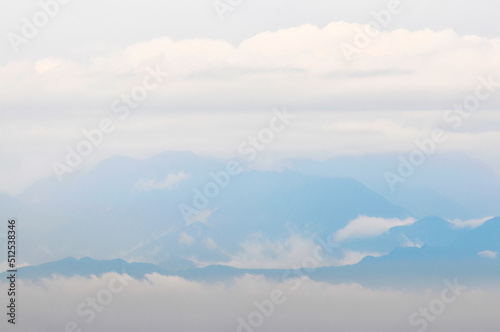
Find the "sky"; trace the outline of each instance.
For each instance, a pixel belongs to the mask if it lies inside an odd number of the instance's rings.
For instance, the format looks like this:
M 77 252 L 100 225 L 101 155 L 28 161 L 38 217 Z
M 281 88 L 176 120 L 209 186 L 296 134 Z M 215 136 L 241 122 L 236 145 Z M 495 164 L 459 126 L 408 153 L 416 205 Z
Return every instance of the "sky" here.
M 499 1 L 493 0 L 306 0 L 142 0 L 27 0 L 3 2 L 0 18 L 0 192 L 16 195 L 38 180 L 54 175 L 54 164 L 67 162 L 68 151 L 90 141 L 91 151 L 76 168 L 88 169 L 110 156 L 123 155 L 143 159 L 168 150 L 189 150 L 198 154 L 220 158 L 239 157 L 238 146 L 270 126 L 278 111 L 294 117 L 255 160 L 255 168 L 280 169 L 279 159 L 297 157 L 320 159 L 346 155 L 399 154 L 415 151 L 417 141 L 432 139 L 440 129 L 448 139 L 437 146 L 438 151 L 466 154 L 487 164 L 500 175 L 500 150 L 496 148 L 500 137 L 500 44 Z M 283 289 L 287 300 L 276 308 L 276 315 L 260 327 L 260 331 L 291 330 L 331 331 L 333 325 L 339 330 L 417 331 L 409 322 L 413 313 L 438 301 L 443 292 L 432 290 L 417 293 L 387 289 L 367 289 L 356 284 L 332 285 L 301 279 L 300 290 L 257 276 L 244 276 L 230 285 L 193 282 L 176 277 L 148 276 L 146 280 L 132 280 L 106 307 L 104 313 L 88 323 L 75 313 L 80 304 L 110 287 L 109 279 L 115 275 L 99 277 L 54 278 L 35 283 L 20 281 L 23 330 L 62 330 L 65 322 L 76 322 L 87 331 L 159 329 L 167 324 L 187 332 L 186 321 L 192 323 L 191 330 L 236 330 L 239 316 L 246 318 L 256 310 L 253 301 L 264 301 L 277 289 Z M 427 331 L 497 331 L 499 287 L 487 290 L 468 289 L 453 303 L 446 306 L 446 314 L 428 327 Z M 231 266 L 261 267 L 269 246 L 276 259 L 263 262 L 269 267 L 286 267 L 314 246 L 311 240 L 294 237 L 271 243 L 251 237 L 232 258 Z M 386 219 L 360 216 L 334 234 L 338 241 L 376 236 L 395 226 L 412 224 L 415 219 Z M 169 186 L 188 177 L 180 172 L 160 183 L 140 181 L 137 190 Z M 462 228 L 472 228 L 483 223 L 485 219 L 452 222 Z M 368 253 L 348 252 L 343 263 L 355 263 Z M 194 240 L 185 233 L 179 240 L 189 245 Z M 496 258 L 496 252 L 483 251 L 484 258 Z M 4 293 L 8 285 L 0 281 L 0 291 Z
M 0 149 L 3 161 L 0 167 L 0 191 L 15 195 L 37 180 L 53 174 L 53 163 L 63 161 L 69 148 L 75 148 L 85 137 L 82 130 L 93 131 L 105 119 L 111 119 L 114 128 L 84 161 L 81 167 L 89 167 L 110 156 L 121 155 L 144 158 L 166 150 L 189 150 L 199 154 L 225 158 L 235 156 L 238 143 L 267 125 L 274 109 L 286 109 L 298 117 L 261 156 L 264 166 L 285 157 L 307 157 L 319 159 L 348 154 L 400 153 L 414 149 L 416 139 L 426 139 L 436 128 L 445 130 L 450 138 L 440 149 L 469 154 L 500 172 L 500 153 L 483 148 L 500 139 L 498 110 L 500 105 L 500 41 L 495 14 L 500 4 L 493 1 L 401 1 L 394 13 L 389 12 L 391 1 L 243 1 L 222 13 L 215 9 L 213 1 L 80 1 L 72 0 L 65 4 L 47 1 L 8 2 L 0 15 L 0 117 Z M 140 90 L 145 82 L 154 87 L 123 117 L 124 97 Z M 464 115 L 458 115 L 456 108 L 476 95 L 478 87 L 488 95 Z M 39 17 L 43 6 L 53 14 L 28 36 L 26 25 Z M 381 32 L 376 33 L 367 26 L 378 17 Z M 363 40 L 358 31 L 375 34 Z

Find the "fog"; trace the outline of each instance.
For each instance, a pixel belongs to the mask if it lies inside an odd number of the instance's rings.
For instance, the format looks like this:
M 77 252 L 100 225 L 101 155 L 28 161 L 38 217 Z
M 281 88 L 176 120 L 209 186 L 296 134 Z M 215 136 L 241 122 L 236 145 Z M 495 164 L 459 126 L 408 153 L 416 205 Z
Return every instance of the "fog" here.
M 5 331 L 142 331 L 306 331 L 370 331 L 374 332 L 403 331 L 427 331 L 452 332 L 479 331 L 483 332 L 498 331 L 497 311 L 500 288 L 484 290 L 464 288 L 449 290 L 447 282 L 443 281 L 443 290 L 438 292 L 428 291 L 413 293 L 390 290 L 372 290 L 353 284 L 336 285 L 314 282 L 306 278 L 298 279 L 285 283 L 273 282 L 259 276 L 246 276 L 228 284 L 211 284 L 187 281 L 181 278 L 152 275 L 141 281 L 116 274 L 108 274 L 98 278 L 55 278 L 38 282 L 19 281 L 18 288 L 19 292 L 16 327 L 9 325 Z M 6 293 L 7 284 L 3 283 L 0 287 L 2 294 Z M 95 299 L 94 308 L 89 304 L 89 299 Z M 427 320 L 420 310 L 427 310 Z M 449 276 L 452 284 L 455 280 L 454 276 Z

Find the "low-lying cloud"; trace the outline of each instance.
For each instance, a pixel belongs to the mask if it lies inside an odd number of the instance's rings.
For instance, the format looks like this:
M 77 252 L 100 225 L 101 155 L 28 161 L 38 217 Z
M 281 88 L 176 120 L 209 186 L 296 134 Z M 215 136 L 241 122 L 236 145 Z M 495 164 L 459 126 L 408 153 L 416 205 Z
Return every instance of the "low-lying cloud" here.
M 141 178 L 135 185 L 136 190 L 141 191 L 145 191 L 165 189 L 172 189 L 175 185 L 184 180 L 189 178 L 188 174 L 184 172 L 180 172 L 176 173 L 169 173 L 164 179 L 160 181 L 154 180 L 145 180 Z
M 292 234 L 288 239 L 271 241 L 260 234 L 255 234 L 245 241 L 240 244 L 241 250 L 234 254 L 232 254 L 229 262 L 221 262 L 217 264 L 229 265 L 236 268 L 249 269 L 247 268 L 266 269 L 288 269 L 306 267 L 337 266 L 350 265 L 358 263 L 366 256 L 381 256 L 381 253 L 371 252 L 361 252 L 343 249 L 339 247 L 333 247 L 328 249 L 332 252 L 326 252 L 322 246 L 310 238 L 306 238 L 296 234 Z
M 486 258 L 492 259 L 496 259 L 498 256 L 498 252 L 490 251 L 491 250 L 486 250 L 478 253 L 479 256 Z
M 468 228 L 472 229 L 476 228 L 480 226 L 490 219 L 495 218 L 492 216 L 488 217 L 475 219 L 461 220 L 457 219 L 453 220 L 449 220 L 449 222 L 453 224 L 455 227 L 460 228 Z
M 441 291 L 425 291 L 414 293 L 400 291 L 368 289 L 355 284 L 336 285 L 312 281 L 306 278 L 298 279 L 285 283 L 269 281 L 260 276 L 244 276 L 229 284 L 193 282 L 177 277 L 150 275 L 143 281 L 129 279 L 117 274 L 107 274 L 100 278 L 94 277 L 55 278 L 37 283 L 19 281 L 18 317 L 17 326 L 4 326 L 3 331 L 65 331 L 66 326 L 75 326 L 84 331 L 121 331 L 125 332 L 148 331 L 223 332 L 242 331 L 316 331 L 387 332 L 418 331 L 422 325 L 409 324 L 410 316 L 419 312 L 419 308 L 427 308 L 442 297 Z M 498 332 L 497 305 L 500 289 L 467 289 L 427 324 L 426 332 L 466 332 L 471 331 Z M 261 324 L 255 327 L 237 329 L 242 320 L 248 324 L 249 318 L 254 322 L 261 320 Z M 4 295 L 7 285 L 0 282 L 0 290 Z M 278 298 L 280 303 L 270 305 L 271 298 Z
M 403 220 L 396 218 L 386 219 L 377 217 L 359 216 L 359 217 L 351 221 L 343 228 L 335 233 L 334 240 L 340 242 L 350 239 L 357 238 L 361 238 L 374 237 L 382 234 L 392 228 L 398 226 L 405 226 L 413 224 L 417 219 L 409 218 Z

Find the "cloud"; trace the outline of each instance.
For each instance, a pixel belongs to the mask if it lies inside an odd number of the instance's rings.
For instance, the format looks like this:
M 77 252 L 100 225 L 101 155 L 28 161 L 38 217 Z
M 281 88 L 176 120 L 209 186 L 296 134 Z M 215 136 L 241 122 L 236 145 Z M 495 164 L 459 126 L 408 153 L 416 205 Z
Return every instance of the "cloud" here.
M 463 221 L 458 219 L 452 220 L 447 220 L 451 223 L 456 227 L 459 228 L 468 228 L 472 229 L 476 228 L 480 226 L 490 219 L 495 218 L 491 216 L 489 217 L 474 219 L 465 220 Z
M 266 117 L 254 114 L 285 106 L 306 115 L 270 147 L 269 154 L 278 152 L 289 156 L 327 158 L 333 155 L 399 152 L 414 150 L 414 141 L 428 136 L 423 127 L 441 125 L 442 111 L 474 92 L 479 77 L 499 72 L 500 40 L 469 35 L 463 37 L 452 30 L 397 30 L 384 32 L 351 63 L 344 59 L 339 44 L 353 40 L 356 30 L 365 26 L 338 21 L 320 25 L 303 25 L 260 33 L 247 38 L 237 45 L 221 39 L 187 39 L 165 36 L 154 39 L 144 39 L 96 56 L 49 56 L 27 60 L 15 60 L 0 64 L 0 99 L 3 105 L 0 132 L 0 144 L 5 162 L 0 166 L 1 191 L 16 194 L 37 180 L 53 174 L 51 163 L 64 160 L 67 146 L 73 146 L 83 138 L 82 131 L 96 126 L 103 117 L 110 117 L 118 128 L 80 166 L 87 169 L 107 157 L 119 154 L 143 158 L 167 150 L 188 150 L 211 156 L 225 156 L 240 143 L 240 132 L 251 133 Z M 482 154 L 500 169 L 498 156 L 483 152 L 488 142 L 500 139 L 497 109 L 500 105 L 500 93 L 481 104 L 481 114 L 470 118 L 459 131 L 449 132 L 450 140 L 442 149 Z M 155 90 L 150 92 L 139 108 L 131 111 L 131 120 L 121 121 L 118 113 L 111 111 L 113 102 L 140 84 L 147 72 L 147 66 L 167 72 L 168 79 Z M 157 183 L 144 180 L 139 185 L 154 189 Z M 312 151 L 310 145 L 319 147 Z
M 171 189 L 177 184 L 183 180 L 188 179 L 189 175 L 184 172 L 180 172 L 176 173 L 169 173 L 164 180 L 160 181 L 152 180 L 144 180 L 141 178 L 134 186 L 136 190 L 141 191 L 159 190 L 164 189 Z
M 494 259 L 497 258 L 498 254 L 498 252 L 491 251 L 487 250 L 486 250 L 478 253 L 479 256 L 486 258 Z
M 232 256 L 231 261 L 224 264 L 238 268 L 278 268 L 289 269 L 295 266 L 300 266 L 301 262 L 307 257 L 312 256 L 317 245 L 310 239 L 303 238 L 297 235 L 293 235 L 285 240 L 280 240 L 272 241 L 259 234 L 255 234 L 240 245 L 241 250 Z
M 406 235 L 402 234 L 401 235 L 401 245 L 404 247 L 411 247 L 420 248 L 425 244 L 420 240 L 418 239 L 414 241 L 410 240 Z
M 208 237 L 204 240 L 204 243 L 207 249 L 211 250 L 215 250 L 219 248 L 217 244 L 212 238 Z
M 290 269 L 294 268 L 324 266 L 339 266 L 356 264 L 361 261 L 364 257 L 371 256 L 379 257 L 381 253 L 361 252 L 346 250 L 338 247 L 332 252 L 328 252 L 310 238 L 305 238 L 297 234 L 292 234 L 289 238 L 281 240 L 270 240 L 261 234 L 253 234 L 249 239 L 240 244 L 241 250 L 234 254 L 232 254 L 229 262 L 220 262 L 217 264 L 226 265 L 238 268 Z
M 245 276 L 227 284 L 188 281 L 178 277 L 149 275 L 146 280 L 132 280 L 111 272 L 101 277 L 84 278 L 80 277 L 47 279 L 37 283 L 18 281 L 20 291 L 18 300 L 21 305 L 19 319 L 15 327 L 11 327 L 3 321 L 5 331 L 64 331 L 67 323 L 72 322 L 84 331 L 161 331 L 166 330 L 192 332 L 238 331 L 238 319 L 248 320 L 249 316 L 258 314 L 262 303 L 268 303 L 274 291 L 283 292 L 282 303 L 275 305 L 271 314 L 264 316 L 263 323 L 257 330 L 262 332 L 275 331 L 311 331 L 324 332 L 333 330 L 359 332 L 413 331 L 417 328 L 409 324 L 409 317 L 420 308 L 425 307 L 441 296 L 441 290 L 412 292 L 389 290 L 373 290 L 353 284 L 336 285 L 312 281 L 306 278 L 285 282 L 272 281 L 259 276 Z M 464 332 L 471 331 L 498 332 L 497 304 L 500 293 L 498 288 L 467 290 L 453 303 L 447 305 L 445 314 L 438 316 L 428 327 L 428 332 Z M 97 299 L 98 311 L 87 305 L 89 299 Z M 1 293 L 6 294 L 7 285 L 3 280 L 0 284 Z M 119 291 L 110 293 L 110 286 Z M 98 299 L 105 300 L 106 304 L 102 306 Z M 84 314 L 77 314 L 78 307 Z M 96 315 L 90 320 L 92 312 Z
M 179 244 L 184 244 L 188 246 L 190 246 L 194 244 L 195 243 L 195 239 L 191 236 L 184 232 L 181 232 L 179 236 Z
M 442 116 L 442 111 L 402 111 L 366 112 L 341 111 L 333 112 L 289 110 L 299 118 L 259 155 L 254 167 L 273 169 L 272 165 L 281 159 L 298 157 L 324 160 L 336 156 L 349 155 L 396 154 L 395 159 L 403 151 L 410 152 L 415 149 L 415 140 L 430 137 L 426 127 L 435 128 Z M 167 113 L 137 112 L 128 122 L 119 122 L 110 111 L 110 116 L 117 121 L 117 130 L 105 138 L 105 143 L 95 149 L 91 155 L 85 158 L 81 168 L 87 170 L 106 158 L 118 155 L 144 159 L 165 151 L 187 150 L 202 155 L 226 159 L 237 157 L 236 147 L 241 143 L 241 133 L 248 135 L 259 131 L 272 115 L 273 106 L 261 112 L 241 112 L 229 114 L 225 112 Z M 97 116 L 92 121 L 84 117 L 34 121 L 30 120 L 6 120 L 0 123 L 0 148 L 4 157 L 0 169 L 0 191 L 8 192 L 15 195 L 35 181 L 54 174 L 51 164 L 55 161 L 64 162 L 67 144 L 73 146 L 84 137 L 81 132 L 82 128 L 91 129 L 89 122 L 98 123 L 101 117 Z M 497 112 L 484 110 L 469 119 L 463 131 L 446 133 L 451 135 L 448 143 L 440 147 L 441 152 L 464 152 L 485 161 L 500 170 L 500 157 L 484 148 L 491 142 L 500 140 L 500 120 Z
M 112 101 L 137 84 L 145 74 L 147 66 L 159 67 L 168 74 L 169 83 L 161 86 L 148 97 L 147 108 L 152 111 L 163 110 L 181 111 L 214 108 L 221 110 L 254 109 L 284 104 L 297 108 L 320 110 L 332 109 L 381 110 L 438 109 L 450 107 L 453 101 L 474 91 L 478 76 L 499 72 L 500 40 L 469 35 L 461 36 L 451 29 L 436 31 L 428 29 L 417 31 L 399 30 L 383 32 L 351 63 L 345 59 L 340 48 L 341 43 L 353 43 L 356 31 L 366 29 L 364 25 L 339 21 L 330 23 L 322 28 L 308 24 L 275 31 L 267 31 L 246 39 L 236 46 L 224 40 L 208 39 L 187 39 L 176 41 L 167 36 L 132 44 L 122 49 L 83 61 L 69 58 L 44 58 L 33 61 L 12 61 L 0 67 L 0 97 L 14 115 L 40 115 L 28 106 L 43 105 L 60 116 L 69 112 L 82 114 L 96 108 L 108 107 Z M 78 108 L 73 101 L 77 98 Z M 500 105 L 497 97 L 495 106 Z
M 365 257 L 379 257 L 383 256 L 383 254 L 376 252 L 362 252 L 349 250 L 345 250 L 344 252 L 343 250 L 344 256 L 344 257 L 340 259 L 336 265 L 335 266 L 353 265 L 358 263 L 362 261 Z
M 404 226 L 413 224 L 417 219 L 409 218 L 403 220 L 396 218 L 387 219 L 375 217 L 359 216 L 359 217 L 351 221 L 342 229 L 335 233 L 334 240 L 340 242 L 355 238 L 359 238 L 374 237 L 382 234 L 392 228 L 398 226 Z
M 56 68 L 62 61 L 61 59 L 47 58 L 45 59 L 36 61 L 34 65 L 34 68 L 37 74 L 43 74 L 44 72 L 52 70 Z
M 211 215 L 216 209 L 207 209 L 200 211 L 190 216 L 190 217 L 186 222 L 186 226 L 190 225 L 194 223 L 201 223 L 207 225 L 208 225 L 208 219 Z

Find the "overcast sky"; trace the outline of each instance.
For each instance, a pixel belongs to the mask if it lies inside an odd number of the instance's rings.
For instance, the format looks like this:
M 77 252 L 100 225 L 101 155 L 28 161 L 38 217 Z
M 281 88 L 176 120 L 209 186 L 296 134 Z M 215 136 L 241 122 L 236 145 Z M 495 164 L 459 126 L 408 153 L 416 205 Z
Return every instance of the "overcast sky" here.
M 474 94 L 481 80 L 500 82 L 500 24 L 496 16 L 500 8 L 500 3 L 494 0 L 472 1 L 463 0 L 401 1 L 401 12 L 391 16 L 383 30 L 361 47 L 355 41 L 359 31 L 365 31 L 375 12 L 387 9 L 389 1 L 298 1 L 242 1 L 220 18 L 212 0 L 160 1 L 71 1 L 55 10 L 52 16 L 28 37 L 26 25 L 41 17 L 39 1 L 8 2 L 0 13 L 1 29 L 0 48 L 0 149 L 3 161 L 0 167 L 0 191 L 15 194 L 36 180 L 52 174 L 52 162 L 64 160 L 67 146 L 74 147 L 83 137 L 81 131 L 95 129 L 103 118 L 112 118 L 117 129 L 84 161 L 83 168 L 116 154 L 144 157 L 167 150 L 187 150 L 220 157 L 233 157 L 239 142 L 268 124 L 274 108 L 285 108 L 301 116 L 267 149 L 275 158 L 297 156 L 324 158 L 335 155 L 398 152 L 413 150 L 415 139 L 428 137 L 431 128 L 443 128 L 452 138 L 440 149 L 468 153 L 500 171 L 500 154 L 483 148 L 499 140 L 500 86 L 479 104 L 478 110 L 456 127 L 442 121 L 444 112 Z M 123 120 L 111 109 L 114 102 L 144 82 L 149 69 L 162 71 L 161 83 Z M 340 46 L 349 44 L 359 50 L 348 59 Z
M 110 0 L 106 1 L 88 0 L 84 1 L 70 0 L 39 36 L 20 57 L 31 59 L 42 57 L 97 53 L 114 48 L 165 36 L 169 36 L 175 40 L 194 38 L 224 39 L 236 44 L 259 33 L 306 24 L 312 24 L 323 27 L 334 21 L 365 23 L 371 20 L 370 11 L 385 8 L 389 0 L 354 0 L 350 1 L 332 0 L 271 0 L 242 0 L 233 12 L 226 15 L 224 22 L 220 21 L 213 7 L 213 0 L 198 0 L 168 1 L 160 0 L 128 1 Z M 500 8 L 498 1 L 492 0 L 424 0 L 416 1 L 402 0 L 405 11 L 394 20 L 388 30 L 407 29 L 412 31 L 430 28 L 437 31 L 452 27 L 459 35 L 474 34 L 486 37 L 498 37 L 499 29 L 497 14 Z M 5 2 L 0 13 L 1 28 L 0 57 L 3 63 L 17 58 L 11 51 L 6 36 L 8 32 L 19 31 L 22 25 L 22 17 L 30 17 L 39 9 L 38 0 L 28 0 L 20 2 Z

